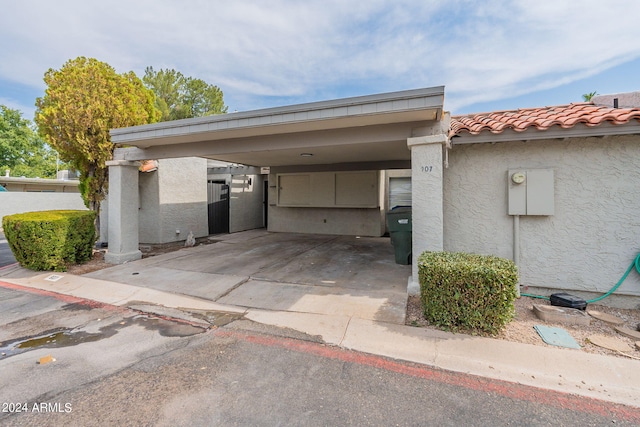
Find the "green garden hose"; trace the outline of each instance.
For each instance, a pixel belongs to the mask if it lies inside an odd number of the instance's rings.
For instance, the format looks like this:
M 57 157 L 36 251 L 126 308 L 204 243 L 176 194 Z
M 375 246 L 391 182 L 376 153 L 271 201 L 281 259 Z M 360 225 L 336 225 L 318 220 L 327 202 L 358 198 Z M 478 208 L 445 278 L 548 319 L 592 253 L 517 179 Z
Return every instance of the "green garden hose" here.
M 636 271 L 640 274 L 640 252 L 628 267 L 628 268 L 620 280 L 607 292 L 601 296 L 590 300 L 585 301 L 588 303 L 593 303 L 601 300 L 607 297 L 617 290 L 622 284 L 628 276 L 632 269 L 635 267 Z M 521 293 L 521 296 L 549 300 L 550 298 L 546 296 L 535 295 L 533 294 Z

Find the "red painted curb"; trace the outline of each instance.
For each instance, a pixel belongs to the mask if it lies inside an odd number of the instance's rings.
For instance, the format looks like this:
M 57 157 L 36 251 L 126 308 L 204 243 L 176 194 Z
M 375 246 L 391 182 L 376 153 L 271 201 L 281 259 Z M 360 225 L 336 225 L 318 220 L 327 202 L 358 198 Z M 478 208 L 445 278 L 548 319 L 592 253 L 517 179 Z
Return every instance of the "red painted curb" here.
M 19 264 L 20 263 L 17 262 L 10 264 L 0 267 L 0 271 L 4 269 L 9 269 L 7 268 L 13 267 Z
M 327 358 L 374 367 L 402 374 L 474 390 L 483 391 L 518 400 L 541 404 L 633 422 L 640 423 L 640 409 L 620 404 L 603 401 L 592 398 L 508 382 L 502 380 L 490 379 L 473 375 L 441 370 L 409 362 L 402 362 L 378 356 L 315 343 L 274 336 L 256 335 L 238 331 L 218 329 L 214 332 L 215 336 L 236 338 L 244 341 L 266 346 L 277 347 Z
M 93 308 L 97 308 L 114 311 L 122 311 L 126 310 L 126 307 L 121 307 L 109 304 L 73 296 L 58 293 L 51 291 L 33 288 L 25 286 L 0 281 L 0 287 L 29 293 L 37 295 L 52 297 L 60 301 L 70 304 L 79 304 Z
M 205 330 L 209 328 L 204 324 L 160 314 L 131 308 L 124 306 L 118 306 L 110 304 L 82 298 L 40 289 L 23 286 L 0 281 L 0 287 L 26 292 L 38 295 L 52 297 L 68 304 L 78 304 L 93 308 L 101 309 L 123 313 L 128 312 L 137 312 L 148 316 L 201 328 Z

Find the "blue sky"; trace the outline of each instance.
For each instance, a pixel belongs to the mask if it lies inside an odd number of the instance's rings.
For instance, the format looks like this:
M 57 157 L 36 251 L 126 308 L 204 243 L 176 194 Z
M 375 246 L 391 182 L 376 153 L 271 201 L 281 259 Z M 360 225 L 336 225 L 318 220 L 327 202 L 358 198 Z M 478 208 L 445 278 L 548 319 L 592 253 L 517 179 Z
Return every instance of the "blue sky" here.
M 0 104 L 21 110 L 26 118 L 33 119 L 35 99 L 44 94 L 43 74 L 50 68 L 59 69 L 67 60 L 86 55 L 108 63 L 121 73 L 132 70 L 142 77 L 146 66 L 174 69 L 221 87 L 230 112 L 426 87 L 445 85 L 445 109 L 457 114 L 581 102 L 582 94 L 594 91 L 605 94 L 640 90 L 640 0 L 515 0 L 511 1 L 433 0 L 233 0 L 112 0 L 106 3 L 83 0 L 0 0 Z

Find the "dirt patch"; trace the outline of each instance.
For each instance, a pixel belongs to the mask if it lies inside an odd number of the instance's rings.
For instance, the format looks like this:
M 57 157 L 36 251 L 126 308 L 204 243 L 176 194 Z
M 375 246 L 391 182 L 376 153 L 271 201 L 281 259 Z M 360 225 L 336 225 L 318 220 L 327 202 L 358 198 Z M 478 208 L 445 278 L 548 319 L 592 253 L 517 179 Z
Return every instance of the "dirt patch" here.
M 590 353 L 609 355 L 620 357 L 627 357 L 614 351 L 605 349 L 594 345 L 589 342 L 588 337 L 594 335 L 603 335 L 618 339 L 628 344 L 632 350 L 625 353 L 640 360 L 640 351 L 633 340 L 617 333 L 612 326 L 600 320 L 592 318 L 589 326 L 551 323 L 538 319 L 533 310 L 533 304 L 544 305 L 550 305 L 549 301 L 524 297 L 515 300 L 516 317 L 494 338 L 517 342 L 550 347 L 554 347 L 543 342 L 535 330 L 534 325 L 544 325 L 564 328 L 582 347 L 582 351 Z M 625 327 L 636 331 L 640 323 L 640 310 L 628 309 L 619 309 L 590 303 L 587 308 L 615 316 L 623 320 Z M 437 329 L 428 322 L 424 317 L 419 296 L 412 296 L 408 298 L 406 324 L 412 326 Z
M 80 275 L 87 274 L 91 272 L 103 269 L 112 265 L 105 263 L 104 259 L 104 255 L 105 251 L 101 250 L 94 250 L 93 253 L 92 259 L 82 264 L 75 264 L 67 266 L 67 272 L 74 275 Z

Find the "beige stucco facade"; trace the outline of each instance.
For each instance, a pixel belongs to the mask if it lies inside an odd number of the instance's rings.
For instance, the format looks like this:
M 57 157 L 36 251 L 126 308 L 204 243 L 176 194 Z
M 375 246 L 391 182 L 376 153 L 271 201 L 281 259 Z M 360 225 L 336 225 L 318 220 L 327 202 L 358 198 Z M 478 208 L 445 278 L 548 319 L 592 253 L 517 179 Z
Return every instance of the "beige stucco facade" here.
M 206 182 L 207 182 L 207 159 L 189 157 L 174 159 L 159 159 L 157 170 L 151 172 L 139 173 L 139 186 L 140 206 L 139 211 L 140 233 L 139 242 L 153 244 L 185 240 L 191 231 L 196 238 L 208 235 Z
M 514 217 L 508 214 L 508 170 L 549 169 L 554 172 L 554 215 L 525 215 L 519 217 L 519 272 L 524 291 L 547 295 L 550 290 L 567 290 L 591 298 L 607 291 L 616 284 L 640 249 L 640 196 L 640 169 L 636 166 L 640 155 L 640 135 L 522 141 L 470 144 L 454 144 L 449 153 L 449 166 L 444 172 L 444 250 L 461 251 L 495 255 L 512 259 L 514 254 Z M 614 295 L 602 302 L 620 305 L 616 295 L 640 296 L 640 274 L 631 274 Z M 627 304 L 634 304 L 627 297 Z
M 230 231 L 238 231 L 264 223 L 264 194 L 257 196 L 267 180 L 268 231 L 373 236 L 384 235 L 390 177 L 410 175 L 413 212 L 413 269 L 408 292 L 418 292 L 417 257 L 424 251 L 460 251 L 495 255 L 517 261 L 524 292 L 570 291 L 589 299 L 609 290 L 619 279 L 640 250 L 640 223 L 636 219 L 640 204 L 635 190 L 640 187 L 640 172 L 635 163 L 640 155 L 639 133 L 634 126 L 603 125 L 595 128 L 583 125 L 562 129 L 464 136 L 449 137 L 449 118 L 442 110 L 442 92 L 437 88 L 315 103 L 170 124 L 153 125 L 116 131 L 114 141 L 138 147 L 115 151 L 117 159 L 130 161 L 188 155 L 256 166 L 271 166 L 268 175 L 252 174 L 239 175 L 226 181 L 232 184 Z M 606 303 L 629 306 L 640 302 L 640 280 L 634 273 Z M 510 181 L 514 171 L 527 172 L 532 181 L 524 185 Z M 204 183 L 207 177 L 189 177 Z M 518 204 L 524 194 L 525 210 Z M 151 214 L 171 216 L 159 211 Z M 152 221 L 163 222 L 157 215 Z
M 268 230 L 275 231 L 381 236 L 385 230 L 385 176 L 381 171 L 392 169 L 407 169 L 411 167 L 412 150 L 407 143 L 410 138 L 440 134 L 438 144 L 442 143 L 445 130 L 441 124 L 444 87 L 430 88 L 350 98 L 207 117 L 112 130 L 112 142 L 134 147 L 116 150 L 114 156 L 117 161 L 132 161 L 188 157 L 197 157 L 257 167 L 270 166 L 268 181 Z M 241 191 L 235 192 L 232 178 L 230 196 L 236 197 L 238 204 L 231 203 L 230 210 L 259 200 L 255 188 L 261 180 L 252 180 L 251 192 L 243 182 Z M 264 214 L 264 207 L 250 214 L 231 215 L 230 230 L 245 228 L 233 221 L 256 225 Z M 114 229 L 109 221 L 109 236 L 115 235 L 138 242 L 138 235 L 123 235 L 123 224 Z M 148 215 L 154 223 L 162 222 L 167 213 L 156 211 Z M 157 188 L 150 178 L 144 177 L 144 186 L 160 192 L 160 180 Z M 151 194 L 145 202 L 162 207 L 163 202 Z M 131 186 L 111 187 L 110 192 L 132 191 Z M 191 186 L 207 182 L 205 177 L 199 181 L 191 180 Z M 435 226 L 442 225 L 441 210 Z M 161 162 L 156 173 L 162 172 Z

